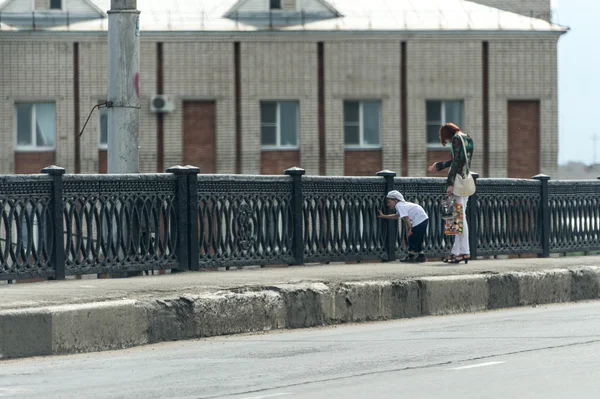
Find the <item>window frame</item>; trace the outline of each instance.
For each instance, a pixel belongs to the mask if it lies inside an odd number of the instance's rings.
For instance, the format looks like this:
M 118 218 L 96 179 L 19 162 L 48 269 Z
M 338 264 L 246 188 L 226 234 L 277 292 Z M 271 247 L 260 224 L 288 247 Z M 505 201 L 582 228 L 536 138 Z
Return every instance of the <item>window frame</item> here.
M 56 101 L 46 101 L 42 100 L 40 101 L 16 101 L 13 106 L 14 112 L 14 152 L 49 152 L 56 151 L 57 144 L 56 123 Z M 52 104 L 54 107 L 54 144 L 51 146 L 37 146 L 37 135 L 35 130 L 35 126 L 37 113 L 37 104 Z M 32 111 L 30 117 L 31 126 L 30 127 L 30 132 L 32 144 L 28 145 L 22 145 L 18 144 L 18 122 L 17 109 L 18 105 L 32 105 Z
M 64 0 L 59 0 L 60 2 L 60 8 L 52 8 L 52 0 L 48 0 L 48 10 L 51 11 L 63 11 L 64 5 Z
M 359 119 L 358 123 L 359 131 L 359 144 L 346 144 L 345 135 L 345 131 L 347 124 L 346 119 L 344 114 L 342 115 L 343 119 L 344 148 L 350 150 L 370 149 L 374 150 L 382 148 L 382 101 L 379 99 L 357 100 L 349 99 L 351 100 L 343 100 L 343 106 L 347 103 L 358 103 L 359 107 Z M 365 144 L 364 133 L 364 103 L 378 103 L 379 124 L 378 128 L 379 144 Z M 354 122 L 351 126 L 355 126 Z
M 272 11 L 279 11 L 283 10 L 283 0 L 276 0 L 274 1 L 278 1 L 279 7 L 273 7 L 273 6 L 272 2 L 275 0 L 269 0 L 269 10 Z
M 427 135 L 427 129 L 429 126 L 434 124 L 429 121 L 427 114 L 427 106 L 428 102 L 439 102 L 441 108 L 440 112 L 441 120 L 439 124 L 439 127 L 448 122 L 446 118 L 446 109 L 445 104 L 451 102 L 457 102 L 462 104 L 461 113 L 461 120 L 458 124 L 462 129 L 464 124 L 465 111 L 465 103 L 464 99 L 425 99 L 425 135 L 426 145 L 427 149 L 439 150 L 442 149 L 446 149 L 449 147 L 445 147 L 439 142 L 439 138 L 436 142 L 429 142 L 429 138 Z M 451 122 L 455 123 L 458 121 L 453 121 Z
M 298 100 L 261 100 L 259 104 L 260 146 L 262 150 L 299 150 L 300 134 L 300 104 Z M 282 103 L 294 103 L 296 106 L 296 145 L 281 145 L 281 113 L 280 108 Z M 262 118 L 262 108 L 263 104 L 268 104 L 272 103 L 276 104 L 276 119 L 275 124 L 271 123 L 263 123 Z M 264 145 L 262 142 L 262 126 L 276 127 L 276 145 Z

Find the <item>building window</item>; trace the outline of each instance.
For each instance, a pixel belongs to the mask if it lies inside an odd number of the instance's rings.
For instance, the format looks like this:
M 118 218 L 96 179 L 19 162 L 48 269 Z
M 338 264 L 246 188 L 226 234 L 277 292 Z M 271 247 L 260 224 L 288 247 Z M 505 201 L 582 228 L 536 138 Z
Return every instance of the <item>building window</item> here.
M 99 149 L 103 150 L 107 150 L 108 146 L 108 109 L 105 107 L 100 107 L 99 110 Z
M 55 10 L 61 10 L 62 8 L 62 0 L 50 0 L 50 9 Z
M 16 142 L 18 150 L 53 150 L 55 147 L 55 103 L 20 103 L 16 105 Z
M 381 147 L 380 101 L 344 101 L 344 134 L 346 147 L 368 148 Z
M 442 125 L 446 123 L 451 122 L 457 125 L 462 129 L 463 127 L 463 114 L 464 104 L 463 100 L 442 101 L 440 100 L 426 100 L 427 138 L 427 144 L 430 146 L 439 146 L 439 130 Z
M 299 118 L 298 120 L 298 103 L 291 101 L 284 101 L 280 102 L 261 102 L 260 106 L 261 120 L 261 144 L 263 148 L 297 148 L 298 144 Z
M 270 9 L 273 10 L 281 10 L 282 8 L 282 0 L 270 0 Z

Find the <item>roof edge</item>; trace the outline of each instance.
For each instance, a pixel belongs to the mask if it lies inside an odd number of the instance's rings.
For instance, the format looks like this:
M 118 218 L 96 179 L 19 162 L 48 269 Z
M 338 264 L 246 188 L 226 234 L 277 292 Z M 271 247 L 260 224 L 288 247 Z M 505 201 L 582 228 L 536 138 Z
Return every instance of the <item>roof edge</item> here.
M 226 30 L 220 31 L 185 31 L 187 30 L 176 31 L 146 30 L 141 32 L 141 37 L 168 36 L 200 36 L 204 35 L 211 36 L 266 36 L 281 35 L 288 36 L 295 35 L 310 36 L 323 35 L 327 36 L 370 35 L 374 36 L 391 35 L 405 36 L 408 35 L 438 35 L 493 36 L 513 36 L 517 35 L 530 36 L 561 36 L 569 31 L 569 27 L 565 30 L 472 30 L 352 30 L 259 30 L 237 31 Z M 94 36 L 104 36 L 109 33 L 105 30 L 86 31 L 76 30 L 70 30 L 66 31 L 58 30 L 0 30 L 0 36 L 34 36 L 38 35 L 43 36 L 68 36 L 72 35 L 77 36 L 85 35 Z

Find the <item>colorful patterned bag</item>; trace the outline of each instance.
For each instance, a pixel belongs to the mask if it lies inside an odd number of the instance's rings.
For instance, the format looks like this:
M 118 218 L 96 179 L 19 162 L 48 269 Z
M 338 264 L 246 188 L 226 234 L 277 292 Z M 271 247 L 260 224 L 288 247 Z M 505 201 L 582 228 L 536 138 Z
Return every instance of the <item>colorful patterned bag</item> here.
M 449 219 L 444 219 L 444 235 L 458 235 L 462 234 L 463 230 L 463 205 L 455 202 L 456 217 Z

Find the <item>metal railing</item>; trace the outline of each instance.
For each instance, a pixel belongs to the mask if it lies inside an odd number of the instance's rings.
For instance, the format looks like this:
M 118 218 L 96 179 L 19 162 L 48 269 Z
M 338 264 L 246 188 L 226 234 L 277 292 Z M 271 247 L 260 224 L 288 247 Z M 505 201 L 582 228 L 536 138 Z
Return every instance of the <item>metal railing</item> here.
M 394 172 L 382 171 L 375 177 L 328 177 L 304 176 L 304 170 L 297 168 L 286 169 L 285 176 L 201 175 L 198 168 L 177 166 L 162 174 L 110 175 L 64 175 L 64 168 L 48 167 L 39 175 L 0 175 L 0 280 L 39 278 L 64 279 L 67 275 L 116 274 L 162 269 L 177 271 L 234 266 L 352 261 L 394 261 L 406 248 L 405 232 L 396 221 L 377 219 L 377 212 L 383 208 L 386 191 L 397 189 L 410 201 L 418 203 L 429 213 L 430 223 L 425 240 L 427 256 L 437 257 L 449 252 L 453 239 L 444 235 L 440 212 L 445 186 L 444 178 L 396 178 Z M 600 251 L 600 181 L 553 181 L 541 174 L 532 179 L 477 179 L 477 193 L 468 199 L 467 213 L 472 257 L 514 254 L 535 254 L 546 257 L 555 252 Z

